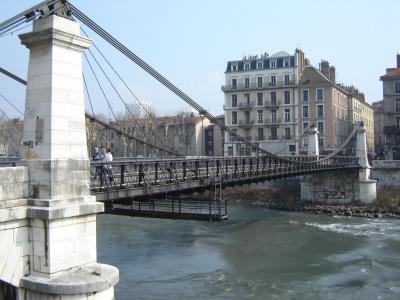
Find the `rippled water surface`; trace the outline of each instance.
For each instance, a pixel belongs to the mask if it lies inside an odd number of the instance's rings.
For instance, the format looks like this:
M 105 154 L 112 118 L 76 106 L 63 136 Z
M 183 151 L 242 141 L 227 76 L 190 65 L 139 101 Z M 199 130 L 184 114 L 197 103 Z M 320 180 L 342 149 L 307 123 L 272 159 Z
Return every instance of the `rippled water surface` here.
M 116 299 L 391 299 L 400 299 L 400 221 L 392 219 L 372 219 L 320 216 L 306 214 L 281 212 L 255 207 L 234 206 L 230 208 L 230 219 L 221 223 L 215 223 L 134 218 L 101 214 L 98 218 L 98 261 L 116 266 L 120 269 L 120 281 L 116 288 Z

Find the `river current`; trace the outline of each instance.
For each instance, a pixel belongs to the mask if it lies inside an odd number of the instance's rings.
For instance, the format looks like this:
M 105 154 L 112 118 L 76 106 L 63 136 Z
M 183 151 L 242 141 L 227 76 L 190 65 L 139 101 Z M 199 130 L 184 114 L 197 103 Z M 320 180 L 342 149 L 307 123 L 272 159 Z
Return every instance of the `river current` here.
M 219 223 L 212 223 L 197 221 L 182 221 L 136 218 L 108 215 L 99 215 L 97 224 L 98 244 L 98 261 L 119 267 L 120 272 L 120 282 L 115 288 L 116 299 L 305 299 L 400 299 L 400 219 L 373 219 L 326 216 L 276 211 L 261 207 L 231 206 L 229 212 L 229 220 Z

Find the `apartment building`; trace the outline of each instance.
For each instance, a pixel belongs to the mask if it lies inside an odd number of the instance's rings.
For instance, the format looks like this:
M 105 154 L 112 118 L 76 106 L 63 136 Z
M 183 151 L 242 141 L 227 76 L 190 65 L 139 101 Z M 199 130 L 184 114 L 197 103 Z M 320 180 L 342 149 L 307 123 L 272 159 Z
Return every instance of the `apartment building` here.
M 300 78 L 298 87 L 299 99 L 299 125 L 301 129 L 299 134 L 301 138 L 300 153 L 307 154 L 308 143 L 307 130 L 309 126 L 314 125 L 318 128 L 319 134 L 319 145 L 321 154 L 327 154 L 336 150 L 345 140 L 351 131 L 351 120 L 348 109 L 348 103 L 349 99 L 348 94 L 345 90 L 335 83 L 336 79 L 335 76 L 336 72 L 334 67 L 329 65 L 328 61 L 322 61 L 319 66 L 319 69 L 309 64 L 307 64 Z
M 386 73 L 379 78 L 383 84 L 383 95 L 384 117 L 384 126 L 383 130 L 385 139 L 386 158 L 400 160 L 400 54 L 397 54 L 397 64 L 396 68 L 387 68 Z
M 312 124 L 318 127 L 319 135 L 319 139 L 320 153 L 327 154 L 337 150 L 341 146 L 353 129 L 353 125 L 358 122 L 363 122 L 366 128 L 367 138 L 367 146 L 370 153 L 374 153 L 374 128 L 373 107 L 365 101 L 365 96 L 355 87 L 336 83 L 336 71 L 335 67 L 331 66 L 328 61 L 322 60 L 317 68 L 307 63 L 299 82 L 299 123 L 300 131 L 299 135 L 302 141 L 300 148 L 300 153 L 306 154 L 308 145 L 307 128 Z
M 378 156 L 378 157 L 383 158 L 384 156 L 383 152 L 384 148 L 384 135 L 383 131 L 384 125 L 384 104 L 383 100 L 375 102 L 372 104 L 374 111 L 374 139 L 375 151 Z
M 204 128 L 204 155 L 209 156 L 223 156 L 224 152 L 224 138 L 225 134 L 221 127 L 216 124 L 211 124 Z M 219 115 L 215 118 L 224 125 L 224 115 Z
M 368 104 L 365 100 L 365 95 L 352 86 L 345 88 L 349 95 L 349 107 L 350 121 L 352 125 L 359 122 L 363 122 L 366 130 L 367 144 L 368 154 L 375 154 L 375 145 L 374 141 L 375 137 L 374 128 L 374 109 L 372 105 Z
M 269 152 L 285 155 L 292 154 L 298 154 L 299 146 L 296 136 L 298 131 L 298 90 L 297 85 L 305 64 L 304 53 L 297 48 L 293 55 L 283 51 L 270 55 L 266 53 L 259 56 L 245 56 L 240 60 L 228 61 L 225 75 L 225 85 L 221 88 L 225 96 L 225 125 L 234 131 L 250 140 Z M 255 155 L 255 150 L 243 144 L 226 134 L 225 138 L 224 153 L 229 156 L 244 155 Z

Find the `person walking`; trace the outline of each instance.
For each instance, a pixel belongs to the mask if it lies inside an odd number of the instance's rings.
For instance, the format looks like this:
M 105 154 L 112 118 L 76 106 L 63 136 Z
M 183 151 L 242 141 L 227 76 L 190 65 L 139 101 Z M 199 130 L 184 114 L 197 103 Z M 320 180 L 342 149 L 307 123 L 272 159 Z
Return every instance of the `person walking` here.
M 100 152 L 98 147 L 96 146 L 94 149 L 93 155 L 92 158 L 94 162 L 101 162 L 103 159 L 102 153 Z M 96 180 L 99 175 L 101 181 L 101 179 L 103 166 L 96 166 L 95 169 L 96 170 L 95 173 L 94 179 Z
M 107 176 L 109 181 L 112 182 L 113 180 L 112 165 L 110 164 L 109 163 L 113 161 L 113 157 L 112 152 L 110 148 L 107 148 L 105 155 L 105 160 L 106 164 L 105 167 Z

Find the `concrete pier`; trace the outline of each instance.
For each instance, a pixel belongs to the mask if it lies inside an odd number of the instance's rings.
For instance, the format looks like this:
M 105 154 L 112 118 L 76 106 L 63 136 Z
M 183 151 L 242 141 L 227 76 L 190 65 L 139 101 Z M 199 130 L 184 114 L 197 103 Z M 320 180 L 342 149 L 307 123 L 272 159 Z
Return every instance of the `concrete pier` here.
M 90 171 L 87 153 L 82 72 L 82 52 L 90 46 L 90 40 L 80 36 L 80 28 L 78 23 L 63 17 L 52 15 L 34 21 L 32 32 L 20 35 L 21 42 L 30 50 L 29 68 L 28 72 L 23 139 L 23 153 L 26 166 L 13 168 L 1 168 L 0 177 L 9 181 L 7 188 L 3 181 L 0 205 L 0 238 L 2 246 L 0 253 L 0 280 L 17 288 L 17 299 L 114 299 L 114 286 L 118 281 L 118 269 L 111 266 L 97 263 L 96 240 L 96 213 L 104 211 L 103 204 L 96 202 L 95 197 L 90 195 L 89 182 Z
M 367 151 L 366 136 L 365 127 L 361 123 L 356 131 L 356 155 L 360 168 L 358 171 L 349 171 L 345 170 L 339 173 L 337 172 L 331 174 L 327 173 L 323 175 L 312 175 L 306 176 L 304 181 L 301 184 L 301 200 L 322 203 L 361 203 L 368 204 L 376 200 L 376 180 L 370 179 L 370 166 L 368 162 Z M 310 140 L 318 141 L 317 135 L 312 133 Z M 311 146 L 309 142 L 309 149 L 315 150 L 315 145 Z

